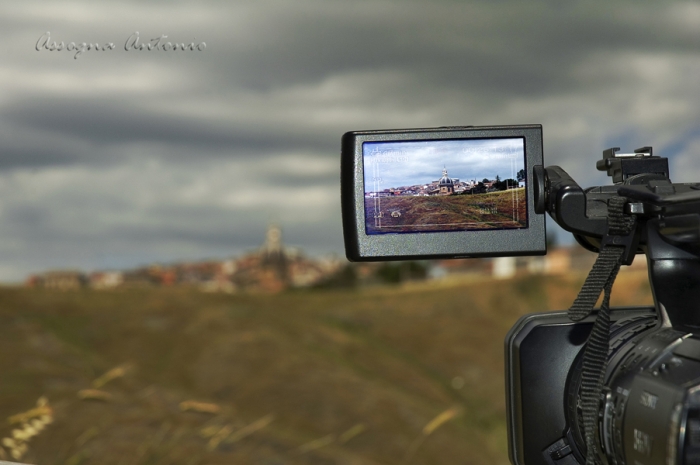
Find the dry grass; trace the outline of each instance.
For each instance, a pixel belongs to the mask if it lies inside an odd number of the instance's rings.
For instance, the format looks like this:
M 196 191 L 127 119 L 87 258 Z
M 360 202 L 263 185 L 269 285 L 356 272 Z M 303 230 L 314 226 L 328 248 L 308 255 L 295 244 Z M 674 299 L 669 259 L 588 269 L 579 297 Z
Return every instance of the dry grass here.
M 506 191 L 471 195 L 458 195 L 419 197 L 407 196 L 385 197 L 380 200 L 381 212 L 376 211 L 375 199 L 365 199 L 366 217 L 366 225 L 369 232 L 375 229 L 375 215 L 382 214 L 381 224 L 384 232 L 440 230 L 460 230 L 466 227 L 470 229 L 516 228 L 527 225 L 527 218 L 524 188 Z M 399 212 L 399 216 L 392 216 L 389 212 Z
M 14 426 L 9 436 L 1 439 L 0 442 L 4 448 L 0 448 L 0 460 L 8 459 L 8 456 L 15 460 L 20 460 L 27 452 L 29 448 L 29 443 L 33 438 L 37 436 L 49 425 L 53 422 L 53 412 L 46 397 L 42 396 L 36 401 L 36 407 L 24 412 L 8 417 L 8 423 Z
M 53 425 L 31 439 L 22 460 L 39 464 L 211 464 L 218 463 L 331 464 L 507 464 L 503 375 L 503 338 L 519 316 L 526 313 L 569 306 L 585 276 L 562 278 L 522 277 L 509 281 L 483 281 L 451 285 L 426 285 L 366 290 L 268 295 L 220 295 L 173 289 L 65 293 L 18 289 L 0 289 L 0 366 L 0 415 L 11 417 L 43 395 L 51 401 Z M 651 302 L 644 275 L 622 273 L 612 294 L 616 306 Z M 111 402 L 81 401 L 78 392 L 105 392 Z M 0 435 L 11 437 L 14 427 L 9 425 Z

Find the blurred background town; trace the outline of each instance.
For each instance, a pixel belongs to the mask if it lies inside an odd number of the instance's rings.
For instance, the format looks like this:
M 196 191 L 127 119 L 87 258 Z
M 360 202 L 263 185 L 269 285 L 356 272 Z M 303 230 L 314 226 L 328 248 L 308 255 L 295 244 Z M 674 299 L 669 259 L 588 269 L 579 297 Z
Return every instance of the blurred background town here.
M 149 265 L 127 270 L 102 270 L 87 272 L 76 270 L 53 270 L 31 275 L 25 281 L 26 287 L 65 290 L 88 288 L 100 290 L 135 287 L 172 286 L 186 286 L 209 292 L 233 292 L 276 293 L 288 289 L 348 287 L 459 278 L 464 276 L 504 279 L 523 274 L 559 275 L 590 270 L 597 255 L 577 245 L 563 247 L 550 243 L 547 255 L 543 256 L 397 262 L 350 263 L 344 258 L 333 254 L 317 258 L 307 256 L 301 248 L 287 246 L 283 243 L 281 227 L 273 225 L 268 228 L 261 247 L 242 256 L 223 259 Z M 645 256 L 637 256 L 630 270 L 646 270 Z

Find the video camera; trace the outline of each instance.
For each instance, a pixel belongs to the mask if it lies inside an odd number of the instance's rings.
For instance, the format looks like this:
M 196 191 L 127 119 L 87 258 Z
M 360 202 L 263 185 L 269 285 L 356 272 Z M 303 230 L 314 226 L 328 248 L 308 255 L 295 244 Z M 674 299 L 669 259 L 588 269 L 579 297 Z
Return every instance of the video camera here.
M 671 183 L 667 159 L 653 155 L 651 146 L 623 155 L 618 148 L 606 149 L 596 167 L 612 177 L 613 185 L 582 189 L 561 167 L 543 165 L 541 125 L 527 125 L 348 132 L 342 137 L 341 165 L 341 197 L 346 255 L 352 261 L 540 255 L 546 253 L 544 213 L 548 213 L 584 247 L 600 254 L 580 293 L 569 312 L 548 312 L 522 316 L 505 339 L 505 361 L 509 456 L 513 465 L 623 465 L 674 465 L 700 463 L 700 183 Z M 609 309 L 610 291 L 620 265 L 629 265 L 638 253 L 646 254 L 655 307 Z M 603 291 L 604 295 L 600 309 L 592 309 Z

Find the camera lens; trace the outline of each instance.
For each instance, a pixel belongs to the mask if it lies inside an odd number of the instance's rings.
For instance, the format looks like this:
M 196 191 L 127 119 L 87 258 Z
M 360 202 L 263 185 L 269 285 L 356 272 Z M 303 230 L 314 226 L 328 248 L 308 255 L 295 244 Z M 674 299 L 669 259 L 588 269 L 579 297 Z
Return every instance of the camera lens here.
M 674 329 L 658 327 L 654 317 L 634 317 L 620 320 L 612 327 L 607 369 L 604 379 L 603 397 L 600 406 L 598 444 L 610 464 L 635 464 L 653 465 L 700 464 L 700 354 L 700 339 L 695 339 L 692 334 Z M 574 454 L 580 463 L 585 463 L 586 447 L 581 405 L 582 350 L 569 373 L 566 402 L 567 422 L 570 429 L 567 435 Z
M 585 463 L 586 443 L 583 422 L 583 413 L 581 403 L 581 394 L 583 355 L 584 350 L 581 350 L 571 368 L 567 382 L 565 410 L 569 427 L 568 435 L 572 446 L 572 451 L 580 463 Z M 641 337 L 652 330 L 656 325 L 657 319 L 652 316 L 633 316 L 623 318 L 614 323 L 610 332 L 610 347 L 608 355 L 608 369 L 606 375 L 606 382 L 610 377 L 611 371 L 629 354 Z M 633 369 L 640 362 L 641 358 L 628 359 L 619 372 L 626 372 Z M 616 414 L 615 407 L 619 409 L 623 407 L 621 404 L 609 406 L 608 416 Z

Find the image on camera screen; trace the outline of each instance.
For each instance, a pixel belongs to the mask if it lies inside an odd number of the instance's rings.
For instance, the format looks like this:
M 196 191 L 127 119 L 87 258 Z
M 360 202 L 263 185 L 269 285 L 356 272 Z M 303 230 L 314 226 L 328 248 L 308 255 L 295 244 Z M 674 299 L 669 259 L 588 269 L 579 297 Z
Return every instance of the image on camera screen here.
M 523 138 L 500 138 L 496 139 L 472 139 L 372 142 L 363 142 L 365 224 L 367 235 L 378 234 L 513 229 L 527 228 L 525 155 Z

